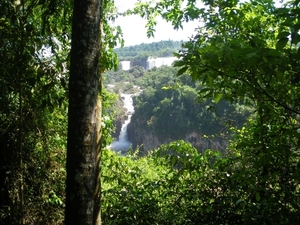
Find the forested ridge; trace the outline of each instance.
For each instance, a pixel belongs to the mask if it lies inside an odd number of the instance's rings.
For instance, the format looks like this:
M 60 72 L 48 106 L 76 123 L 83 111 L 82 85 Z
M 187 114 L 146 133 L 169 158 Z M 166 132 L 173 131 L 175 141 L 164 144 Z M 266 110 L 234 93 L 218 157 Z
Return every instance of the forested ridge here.
M 0 0 L 0 66 L 1 70 L 0 87 L 0 224 L 113 224 L 185 224 L 298 224 L 300 220 L 300 134 L 299 117 L 300 13 L 298 0 L 284 2 L 280 5 L 268 0 L 238 1 L 201 1 L 187 0 L 150 2 L 138 1 L 134 8 L 122 14 L 118 14 L 113 1 L 81 0 L 68 1 L 14 1 Z M 118 101 L 118 92 L 133 93 L 137 91 L 137 85 L 144 91 L 134 99 L 136 111 L 132 118 L 133 123 L 138 120 L 149 131 L 161 134 L 161 138 L 168 138 L 168 131 L 176 138 L 187 129 L 200 129 L 208 138 L 212 135 L 225 136 L 229 142 L 225 150 L 211 149 L 200 152 L 189 143 L 182 140 L 175 140 L 150 151 L 141 157 L 138 150 L 130 149 L 124 157 L 106 148 L 111 143 L 115 117 L 120 116 L 122 106 Z M 147 36 L 154 35 L 157 15 L 171 23 L 174 29 L 180 29 L 186 21 L 199 20 L 198 33 L 183 43 L 169 41 L 128 47 L 123 51 L 114 49 L 119 43 L 123 44 L 121 28 L 111 24 L 117 16 L 139 15 L 147 20 Z M 140 67 L 134 67 L 127 71 L 117 71 L 118 61 L 127 57 L 169 56 L 172 51 L 178 58 L 173 67 L 161 67 L 146 71 Z M 92 32 L 82 32 L 84 22 L 94 28 Z
M 138 45 L 131 46 L 113 49 L 118 54 L 119 60 L 131 60 L 139 58 L 156 57 L 164 57 L 173 56 L 173 52 L 177 52 L 181 47 L 183 41 L 179 41 L 165 40 L 166 41 L 155 42 L 147 44 L 143 43 Z

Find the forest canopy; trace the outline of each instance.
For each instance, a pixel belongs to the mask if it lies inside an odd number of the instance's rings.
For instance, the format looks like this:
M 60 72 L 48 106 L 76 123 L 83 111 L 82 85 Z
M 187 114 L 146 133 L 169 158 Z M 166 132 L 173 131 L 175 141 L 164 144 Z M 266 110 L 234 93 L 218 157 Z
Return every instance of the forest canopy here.
M 165 41 L 155 42 L 147 44 L 143 43 L 138 45 L 131 46 L 119 48 L 114 49 L 114 50 L 118 55 L 120 61 L 123 60 L 130 60 L 139 58 L 158 57 L 164 57 L 173 56 L 173 53 L 178 51 L 181 47 L 183 42 L 181 41 L 176 41 L 169 40 Z

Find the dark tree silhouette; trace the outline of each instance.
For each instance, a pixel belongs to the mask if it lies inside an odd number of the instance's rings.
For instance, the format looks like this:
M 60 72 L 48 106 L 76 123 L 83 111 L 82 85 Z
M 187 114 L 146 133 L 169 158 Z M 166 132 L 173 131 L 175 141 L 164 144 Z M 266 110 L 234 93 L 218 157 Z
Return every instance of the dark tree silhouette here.
M 99 57 L 100 47 L 101 0 L 75 0 L 74 4 L 72 34 L 71 57 L 70 77 L 69 86 L 69 105 L 67 157 L 67 175 L 65 225 L 69 225 L 73 224 L 82 225 L 100 224 L 100 177 L 99 173 L 100 159 L 100 146 L 99 142 L 101 134 L 100 132 L 101 112 L 101 102 L 98 97 L 100 86 Z

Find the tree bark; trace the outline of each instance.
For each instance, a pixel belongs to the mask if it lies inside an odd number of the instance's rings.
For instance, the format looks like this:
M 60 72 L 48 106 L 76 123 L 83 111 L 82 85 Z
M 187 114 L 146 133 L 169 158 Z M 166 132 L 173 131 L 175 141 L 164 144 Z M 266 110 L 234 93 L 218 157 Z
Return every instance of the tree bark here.
M 95 225 L 101 223 L 100 216 L 100 155 L 101 151 L 100 146 L 101 128 L 101 102 L 99 98 L 100 81 L 101 77 L 99 73 L 100 33 L 100 27 L 101 17 L 100 12 L 101 0 L 74 0 L 72 28 L 71 61 L 69 87 L 68 133 L 67 150 L 67 170 L 66 193 L 65 225 Z

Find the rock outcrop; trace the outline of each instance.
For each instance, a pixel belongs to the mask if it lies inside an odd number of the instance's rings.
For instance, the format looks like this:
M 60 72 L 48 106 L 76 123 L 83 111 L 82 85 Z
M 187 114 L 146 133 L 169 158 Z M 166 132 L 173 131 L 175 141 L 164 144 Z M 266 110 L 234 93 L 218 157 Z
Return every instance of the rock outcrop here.
M 156 148 L 163 144 L 167 144 L 172 141 L 179 140 L 171 137 L 162 137 L 148 130 L 141 127 L 137 124 L 130 123 L 128 126 L 128 138 L 132 145 L 133 149 L 139 148 L 141 155 L 146 155 L 148 151 Z M 225 152 L 225 150 L 228 145 L 228 141 L 223 138 L 219 137 L 205 137 L 201 134 L 197 132 L 189 132 L 184 134 L 180 139 L 191 143 L 193 147 L 195 147 L 199 152 L 203 153 L 207 149 L 213 149 Z

